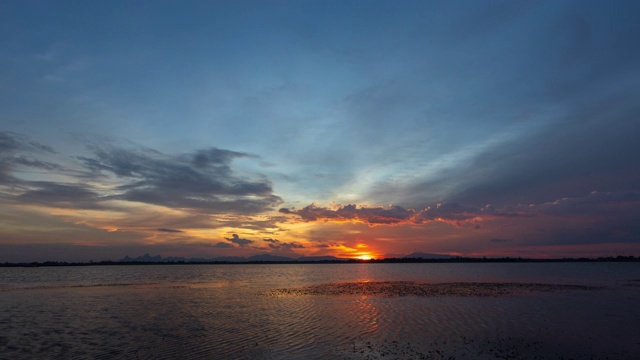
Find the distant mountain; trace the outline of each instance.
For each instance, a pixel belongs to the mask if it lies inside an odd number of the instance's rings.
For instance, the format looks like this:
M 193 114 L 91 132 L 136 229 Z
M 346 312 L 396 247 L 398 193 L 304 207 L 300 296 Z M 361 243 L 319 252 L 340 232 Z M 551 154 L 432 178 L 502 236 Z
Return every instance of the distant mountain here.
M 159 255 L 155 256 L 152 256 L 147 253 L 142 256 L 139 256 L 135 258 L 132 258 L 128 256 L 126 256 L 120 261 L 123 262 L 159 262 L 168 261 L 168 260 L 161 258 L 163 257 Z
M 415 252 L 410 254 L 403 257 L 405 259 L 409 258 L 424 259 L 449 259 L 454 258 L 454 256 L 439 254 L 433 254 L 427 253 Z
M 243 257 L 233 256 L 230 256 L 226 257 L 216 257 L 211 259 L 205 260 L 208 262 L 228 262 L 235 263 L 240 262 L 244 262 L 248 261 Z
M 243 262 L 247 259 L 240 257 L 219 257 L 211 259 L 199 258 L 172 257 L 153 256 L 146 254 L 145 255 L 134 258 L 127 256 L 120 260 L 120 262 L 187 262 L 191 263 L 212 262 Z
M 256 261 L 277 262 L 283 261 L 281 262 L 295 261 L 295 259 L 287 257 L 279 256 L 275 256 L 268 254 L 264 254 L 252 256 L 245 260 L 248 261 L 252 261 L 250 262 Z
M 307 257 L 303 257 L 297 258 L 297 261 L 305 262 L 322 261 L 345 261 L 345 259 L 344 258 L 340 258 L 333 256 L 305 256 Z

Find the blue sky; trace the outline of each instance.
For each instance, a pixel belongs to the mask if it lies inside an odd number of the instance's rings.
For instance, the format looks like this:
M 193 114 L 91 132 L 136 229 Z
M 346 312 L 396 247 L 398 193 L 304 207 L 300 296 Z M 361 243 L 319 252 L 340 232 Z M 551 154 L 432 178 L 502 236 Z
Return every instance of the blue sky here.
M 40 259 L 31 249 L 63 259 L 116 259 L 136 251 L 166 254 L 246 255 L 275 250 L 268 244 L 301 244 L 275 249 L 286 255 L 335 254 L 364 256 L 363 244 L 377 257 L 419 251 L 458 254 L 503 254 L 539 256 L 639 254 L 640 128 L 639 4 L 634 1 L 453 1 L 216 1 L 84 2 L 6 1 L 0 4 L 0 175 L 4 220 L 0 220 L 0 247 L 5 247 L 6 261 Z M 388 227 L 368 218 L 364 212 L 344 210 L 350 205 L 382 211 L 402 210 Z M 464 209 L 465 216 L 426 216 L 424 210 L 438 209 Z M 325 215 L 309 218 L 310 204 Z M 230 242 L 233 234 L 252 243 Z

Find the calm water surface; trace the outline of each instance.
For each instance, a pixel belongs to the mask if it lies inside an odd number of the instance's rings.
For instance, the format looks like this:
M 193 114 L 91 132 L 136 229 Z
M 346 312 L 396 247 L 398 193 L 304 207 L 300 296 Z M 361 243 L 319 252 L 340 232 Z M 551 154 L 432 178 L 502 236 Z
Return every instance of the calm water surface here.
M 640 308 L 640 265 L 631 263 L 559 263 L 521 264 L 320 264 L 282 265 L 179 265 L 0 268 L 0 359 L 64 358 L 156 358 L 379 359 L 412 358 L 514 359 L 605 358 L 640 359 Z M 601 290 L 566 291 L 505 297 L 448 297 L 308 296 L 272 297 L 260 295 L 268 290 L 337 282 L 397 280 L 435 283 L 444 282 L 528 282 L 606 286 Z

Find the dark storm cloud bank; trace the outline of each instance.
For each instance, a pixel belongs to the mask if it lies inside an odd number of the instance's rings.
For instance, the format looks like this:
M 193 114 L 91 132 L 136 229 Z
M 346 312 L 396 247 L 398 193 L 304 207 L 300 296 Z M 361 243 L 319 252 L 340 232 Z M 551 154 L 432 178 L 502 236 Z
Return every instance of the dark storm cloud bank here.
M 436 176 L 398 188 L 389 187 L 384 184 L 374 189 L 368 196 L 380 203 L 396 202 L 414 208 L 424 207 L 427 201 L 441 201 L 480 205 L 490 203 L 496 206 L 505 206 L 517 204 L 539 204 L 553 201 L 560 198 L 579 198 L 594 191 L 605 193 L 617 193 L 640 192 L 640 129 L 640 84 L 640 76 L 633 94 L 627 89 L 616 97 L 612 96 L 588 98 L 564 117 L 524 136 L 492 146 L 476 154 L 468 161 L 443 170 Z
M 483 170 L 496 175 L 487 177 L 489 181 L 469 183 L 467 188 L 455 196 L 468 201 L 484 200 L 489 198 L 503 203 L 508 201 L 535 202 L 562 197 L 576 197 L 592 191 L 611 192 L 640 191 L 640 144 L 637 140 L 640 136 L 640 107 L 631 104 L 640 102 L 639 97 L 617 107 L 612 104 L 606 108 L 596 109 L 590 114 L 586 111 L 575 114 L 575 118 L 543 133 L 516 144 L 508 144 L 494 152 L 484 154 L 476 160 L 471 171 Z
M 536 231 L 535 237 L 528 237 L 524 244 L 528 245 L 579 244 L 622 243 L 640 243 L 640 223 L 638 219 L 640 215 L 640 192 L 623 192 L 615 193 L 593 192 L 582 197 L 564 198 L 555 201 L 534 206 L 528 206 L 530 212 L 540 214 L 543 220 L 567 220 L 556 228 L 552 227 L 546 228 L 541 224 Z M 579 226 L 570 225 L 577 222 Z
M 0 184 L 12 189 L 4 197 L 8 200 L 23 203 L 37 204 L 57 207 L 95 209 L 106 207 L 105 200 L 120 200 L 144 203 L 182 209 L 199 213 L 220 214 L 254 214 L 268 211 L 281 202 L 280 198 L 274 194 L 270 181 L 263 177 L 248 179 L 237 175 L 231 168 L 232 160 L 239 158 L 257 158 L 253 155 L 214 148 L 200 150 L 193 153 L 178 155 L 168 155 L 146 148 L 126 149 L 107 144 L 87 145 L 93 155 L 76 157 L 78 169 L 72 171 L 61 165 L 40 159 L 56 153 L 50 147 L 30 141 L 25 137 L 14 133 L 2 132 L 0 136 Z M 34 181 L 24 180 L 16 176 L 16 172 L 24 170 L 31 171 L 37 170 L 46 171 L 45 176 L 63 175 L 76 178 L 76 182 Z M 118 184 L 107 189 L 94 187 L 90 181 L 108 184 L 115 180 Z
M 427 113 L 422 118 L 425 126 L 445 131 L 441 147 L 455 152 L 479 139 L 476 134 L 506 132 L 504 141 L 480 149 L 467 160 L 445 166 L 396 190 L 384 183 L 365 198 L 375 198 L 377 203 L 396 203 L 415 208 L 425 207 L 426 201 L 451 201 L 479 205 L 491 203 L 496 205 L 542 203 L 565 197 L 579 197 L 592 191 L 613 192 L 640 191 L 640 87 L 640 23 L 631 15 L 640 12 L 640 2 L 624 1 L 615 3 L 578 1 L 558 3 L 550 7 L 553 11 L 544 15 L 539 11 L 552 4 L 489 4 L 481 2 L 456 9 L 455 16 L 446 17 L 452 31 L 442 35 L 443 44 L 438 70 L 455 86 L 455 101 L 441 113 Z M 366 127 L 374 121 L 392 124 L 395 129 L 402 123 L 402 101 L 418 91 L 410 82 L 422 72 L 414 70 L 399 89 L 381 87 L 371 93 L 389 94 L 381 99 L 367 95 L 358 105 L 365 114 L 357 126 Z M 429 119 L 450 116 L 452 126 L 439 125 Z M 439 155 L 424 151 L 416 157 L 421 159 Z M 376 111 L 378 107 L 396 110 L 392 112 Z M 425 104 L 440 103 L 432 99 L 423 99 Z M 438 136 L 428 141 L 438 142 Z M 480 127 L 486 131 L 472 131 Z

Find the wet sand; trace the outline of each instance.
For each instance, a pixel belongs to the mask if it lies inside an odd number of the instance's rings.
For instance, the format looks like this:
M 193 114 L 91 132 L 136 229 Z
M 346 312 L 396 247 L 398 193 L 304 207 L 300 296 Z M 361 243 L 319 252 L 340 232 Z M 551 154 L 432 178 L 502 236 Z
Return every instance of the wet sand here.
M 399 297 L 410 296 L 435 297 L 496 297 L 520 295 L 535 292 L 547 292 L 581 290 L 598 290 L 604 287 L 564 284 L 522 283 L 511 282 L 505 283 L 479 282 L 431 283 L 418 283 L 406 281 L 385 281 L 377 282 L 371 281 L 369 282 L 357 282 L 329 283 L 296 288 L 284 288 L 267 291 L 263 295 L 276 297 L 317 295 L 336 296 L 352 295 L 369 296 Z

